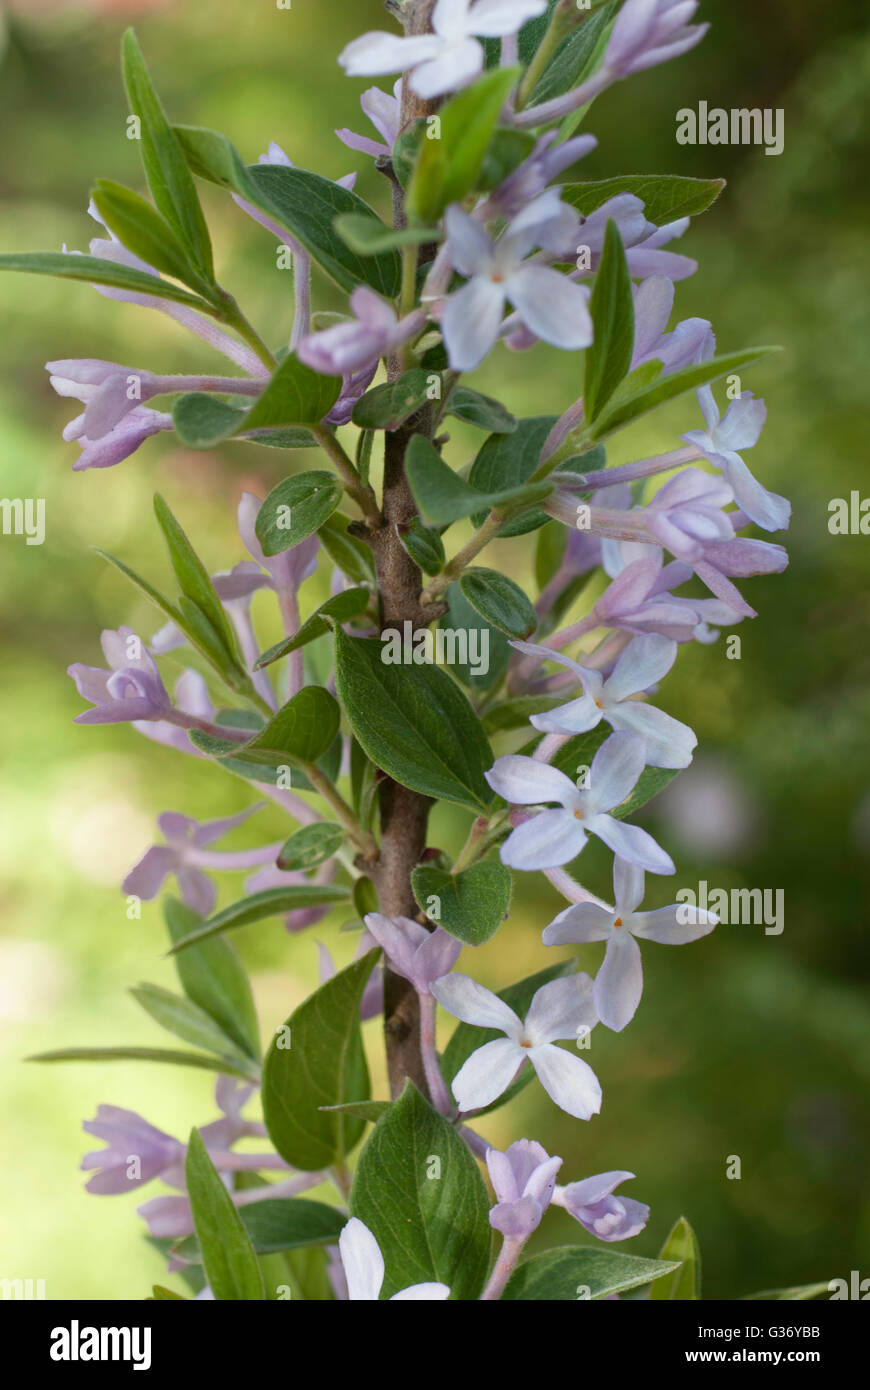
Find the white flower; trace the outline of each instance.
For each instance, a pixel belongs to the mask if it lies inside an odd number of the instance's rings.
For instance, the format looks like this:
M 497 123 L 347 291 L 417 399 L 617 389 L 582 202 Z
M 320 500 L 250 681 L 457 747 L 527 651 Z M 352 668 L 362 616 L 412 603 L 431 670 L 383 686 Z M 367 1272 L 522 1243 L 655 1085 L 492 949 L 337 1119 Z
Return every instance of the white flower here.
M 588 291 L 561 273 L 535 260 L 525 260 L 535 245 L 555 248 L 575 242 L 580 224 L 575 211 L 560 202 L 555 188 L 541 195 L 510 222 L 504 234 L 495 244 L 481 225 L 456 205 L 448 207 L 445 222 L 447 232 L 446 253 L 452 265 L 468 279 L 466 284 L 448 297 L 442 320 L 443 335 L 452 369 L 467 371 L 479 365 L 498 338 L 506 303 L 511 302 L 521 323 L 537 337 L 563 350 L 585 348 L 592 342 L 593 328 L 587 305 Z
M 507 1089 L 524 1063 L 529 1060 L 549 1096 L 566 1112 L 583 1120 L 600 1111 L 602 1089 L 592 1069 L 579 1057 L 554 1045 L 557 1039 L 580 1038 L 598 1022 L 593 1002 L 593 983 L 589 976 L 581 973 L 557 979 L 537 990 L 524 1022 L 502 999 L 466 975 L 453 972 L 430 985 L 432 995 L 453 1015 L 470 1024 L 503 1032 L 506 1037 L 487 1042 L 470 1056 L 453 1079 L 452 1090 L 462 1113 L 485 1108 Z
M 584 695 L 544 714 L 532 715 L 530 721 L 536 728 L 548 733 L 571 734 L 586 732 L 594 728 L 604 719 L 616 730 L 626 730 L 643 738 L 647 764 L 664 768 L 683 768 L 689 765 L 698 739 L 690 728 L 663 711 L 632 697 L 654 685 L 672 668 L 677 652 L 677 642 L 657 634 L 645 634 L 632 640 L 619 657 L 609 678 L 605 681 L 598 671 L 584 667 L 558 651 L 534 644 L 516 641 L 511 644 L 522 652 L 559 663 L 575 673 L 583 685 Z
M 594 983 L 594 1003 L 602 1024 L 615 1031 L 621 1031 L 633 1017 L 641 998 L 643 982 L 640 950 L 635 937 L 656 941 L 662 944 L 684 944 L 708 934 L 718 923 L 718 916 L 706 910 L 674 904 L 649 912 L 636 912 L 644 891 L 644 871 L 618 857 L 614 861 L 613 877 L 615 904 L 613 909 L 590 903 L 576 904 L 561 912 L 543 932 L 544 945 L 583 943 L 605 940 L 607 944 L 605 956 Z
M 384 1260 L 376 1239 L 367 1226 L 357 1218 L 351 1218 L 339 1235 L 339 1249 L 350 1301 L 378 1301 L 385 1274 Z M 392 1295 L 390 1301 L 439 1301 L 448 1299 L 450 1291 L 446 1285 L 435 1281 L 410 1286 Z
M 597 750 L 588 773 L 588 787 L 578 787 L 566 774 L 544 762 L 521 754 L 501 756 L 485 776 L 490 786 L 508 802 L 518 806 L 558 801 L 562 809 L 541 811 L 517 826 L 501 848 L 501 859 L 507 866 L 528 871 L 558 867 L 571 861 L 584 849 L 589 833 L 596 835 L 616 854 L 652 872 L 668 874 L 676 872 L 672 860 L 646 831 L 607 814 L 628 797 L 645 767 L 645 744 L 638 735 L 622 732 L 611 735 Z
M 484 67 L 484 49 L 474 36 L 501 37 L 514 34 L 530 19 L 540 16 L 547 10 L 546 0 L 446 0 L 437 0 L 432 16 L 433 34 L 402 37 L 383 31 L 370 32 L 349 44 L 338 57 L 348 76 L 374 76 L 410 70 L 410 84 L 415 94 L 427 100 L 468 85 Z

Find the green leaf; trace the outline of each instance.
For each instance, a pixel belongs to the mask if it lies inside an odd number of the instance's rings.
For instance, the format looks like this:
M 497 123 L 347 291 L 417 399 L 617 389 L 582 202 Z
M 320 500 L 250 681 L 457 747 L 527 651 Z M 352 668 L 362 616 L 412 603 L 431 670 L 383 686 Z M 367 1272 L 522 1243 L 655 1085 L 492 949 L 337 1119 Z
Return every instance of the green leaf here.
M 518 489 L 525 485 L 538 467 L 543 446 L 556 420 L 556 416 L 537 416 L 520 420 L 515 431 L 510 434 L 492 434 L 485 440 L 474 461 L 468 476 L 468 484 L 484 493 L 491 494 L 498 490 Z M 543 512 L 534 511 L 508 522 L 498 534 L 505 537 L 521 535 L 543 523 L 546 518 Z M 479 525 L 483 514 L 474 514 L 473 521 Z
M 190 285 L 206 297 L 210 297 L 210 287 L 192 263 L 187 251 L 163 216 L 149 203 L 132 190 L 113 181 L 100 179 L 91 193 L 94 205 L 108 228 L 116 235 L 126 248 L 153 267 Z
M 330 559 L 346 576 L 357 584 L 364 585 L 372 582 L 374 578 L 374 563 L 370 547 L 348 533 L 348 528 L 351 523 L 347 517 L 336 512 L 322 525 L 318 528 L 318 536 Z
M 446 413 L 489 432 L 504 434 L 513 433 L 517 427 L 517 419 L 496 400 L 466 387 L 455 387 L 449 398 Z
M 155 1284 L 152 1289 L 152 1295 L 144 1301 L 188 1301 L 181 1295 L 161 1285 Z
M 654 1283 L 649 1296 L 651 1301 L 693 1301 L 701 1299 L 701 1259 L 697 1239 L 692 1228 L 686 1219 L 681 1217 L 672 1229 L 659 1254 L 659 1259 L 665 1261 L 679 1261 L 678 1267 L 671 1274 Z
M 493 936 L 509 911 L 512 885 L 510 872 L 496 859 L 473 864 L 455 877 L 443 870 L 420 865 L 412 871 L 412 888 L 417 902 L 423 912 L 453 936 L 471 946 L 481 945 Z M 440 904 L 431 912 L 428 906 L 434 896 Z
M 269 383 L 245 418 L 243 427 L 245 431 L 268 430 L 291 425 L 317 425 L 330 411 L 340 395 L 342 378 L 338 376 L 326 376 L 316 372 L 299 360 L 295 352 L 290 352 L 280 363 Z
M 503 1036 L 500 1030 L 480 1028 L 474 1025 L 460 1022 L 453 1032 L 441 1059 L 441 1069 L 448 1088 L 462 1066 L 473 1053 L 487 1043 Z M 577 963 L 574 957 L 538 972 L 498 992 L 498 997 L 517 1013 L 520 1018 L 524 1018 L 538 989 L 551 981 L 574 972 Z M 480 1113 L 485 1114 L 504 1105 L 528 1084 L 534 1073 L 530 1067 L 524 1067 L 520 1074 L 500 1097 Z
M 189 935 L 174 941 L 170 954 L 176 954 L 224 932 L 262 920 L 303 908 L 334 905 L 348 901 L 349 889 L 338 885 L 305 883 L 288 885 L 249 895 L 214 915 Z
M 648 221 L 660 226 L 685 217 L 699 215 L 708 209 L 718 197 L 725 186 L 725 179 L 702 179 L 671 175 L 624 175 L 593 182 L 569 183 L 563 187 L 561 197 L 586 217 L 611 198 L 624 193 L 632 194 L 644 202 L 644 212 Z
M 263 1277 L 249 1236 L 227 1190 L 213 1164 L 198 1130 L 194 1128 L 191 1132 L 185 1164 L 185 1177 L 193 1221 L 207 1282 L 217 1300 L 262 1300 L 266 1297 Z
M 346 833 L 340 824 L 329 822 L 319 822 L 299 828 L 286 840 L 277 858 L 277 866 L 284 871 L 308 870 L 317 866 L 333 856 L 343 843 Z
M 597 63 L 599 45 L 603 42 L 606 30 L 613 15 L 615 6 L 608 4 L 583 20 L 582 24 L 563 40 L 535 87 L 528 105 L 537 105 L 578 87 L 594 69 Z
M 405 530 L 400 528 L 398 533 L 400 542 L 417 565 L 428 575 L 434 575 L 440 572 L 446 561 L 444 546 L 439 532 L 435 529 L 424 526 L 418 517 L 413 517 Z
M 157 493 L 154 498 L 154 510 L 168 547 L 171 563 L 182 592 L 200 611 L 214 630 L 230 661 L 237 664 L 235 637 L 207 570 L 195 552 L 187 536 L 161 495 Z
M 601 262 L 596 277 L 590 301 L 590 310 L 594 327 L 594 339 L 585 356 L 584 406 L 586 419 L 590 422 L 597 417 L 630 368 L 634 341 L 634 304 L 631 279 L 621 236 L 614 220 L 608 219 Z
M 322 1202 L 300 1198 L 264 1198 L 238 1208 L 238 1214 L 257 1254 L 265 1255 L 299 1248 L 335 1244 L 347 1220 L 346 1215 L 339 1209 Z M 197 1239 L 192 1236 L 174 1244 L 172 1254 L 198 1263 L 201 1259 L 201 1253 Z
M 237 1044 L 213 1019 L 208 1013 L 189 1000 L 157 985 L 146 983 L 130 990 L 131 995 L 157 1024 L 189 1044 L 230 1060 L 244 1067 L 251 1059 L 241 1055 Z
M 446 662 L 457 678 L 473 691 L 487 691 L 497 686 L 505 672 L 511 655 L 511 649 L 503 633 L 489 624 L 465 598 L 458 583 L 453 582 L 444 595 L 449 609 L 438 625 L 444 634 Z M 477 651 L 471 649 L 472 634 L 476 634 Z
M 597 727 L 585 733 L 573 736 L 556 751 L 551 764 L 575 781 L 580 768 L 591 767 L 595 754 L 613 731 L 603 720 Z M 669 784 L 680 770 L 645 767 L 637 783 L 625 801 L 608 813 L 618 819 L 628 818 Z
M 101 284 L 192 306 L 205 313 L 214 314 L 213 306 L 178 286 L 157 276 L 98 257 L 61 252 L 31 252 L 0 255 L 0 270 L 5 270 L 52 276 Z
M 270 557 L 286 551 L 317 531 L 336 508 L 342 496 L 342 486 L 333 474 L 322 470 L 314 470 L 287 477 L 274 487 L 263 502 L 256 519 L 255 530 L 265 555 Z
M 412 178 L 422 142 L 426 138 L 427 124 L 425 118 L 417 118 L 402 130 L 394 143 L 391 156 L 394 172 L 403 189 L 407 189 Z
M 389 1110 L 392 1102 L 371 1100 L 347 1102 L 343 1104 L 321 1107 L 324 1111 L 339 1112 L 359 1118 L 375 1124 L 385 1112 Z
M 436 227 L 410 227 L 395 229 L 369 216 L 363 216 L 357 213 L 344 213 L 335 218 L 334 227 L 349 248 L 360 255 L 367 256 L 395 248 L 426 243 L 436 243 L 441 240 L 441 231 Z
M 831 1293 L 831 1280 L 819 1283 L 766 1290 L 743 1296 L 740 1301 L 810 1301 Z
M 349 247 L 335 227 L 337 217 L 350 215 L 372 223 L 375 232 L 384 229 L 384 224 L 374 211 L 356 194 L 325 178 L 309 171 L 277 165 L 262 164 L 249 167 L 248 172 L 260 198 L 284 226 L 288 228 L 323 269 L 347 292 L 365 283 L 388 300 L 399 294 L 402 264 L 395 248 L 361 255 Z
M 285 639 L 262 654 L 255 664 L 255 669 L 259 670 L 300 648 L 331 630 L 331 622 L 341 623 L 365 611 L 371 600 L 370 589 L 362 587 L 342 591 L 324 602 L 300 627 L 293 636 Z
M 101 556 L 117 569 L 142 593 L 161 611 L 172 621 L 183 629 L 184 619 L 183 615 L 178 608 L 167 599 L 148 582 L 124 562 L 109 553 L 94 546 L 95 553 Z
M 552 484 L 547 482 L 497 489 L 487 493 L 460 477 L 445 463 L 431 442 L 421 435 L 414 435 L 409 442 L 405 460 L 406 472 L 415 500 L 426 520 L 435 526 L 444 526 L 463 517 L 499 506 L 516 506 L 541 500 L 552 490 Z M 502 435 L 495 438 L 512 438 Z
M 461 690 L 444 671 L 433 665 L 386 664 L 383 658 L 386 648 L 381 640 L 353 639 L 336 630 L 336 683 L 339 697 L 357 739 L 371 760 L 396 781 L 420 793 L 484 810 L 491 797 L 483 773 L 491 764 L 492 754 L 477 717 Z
M 209 449 L 240 432 L 245 418 L 245 411 L 218 398 L 201 392 L 187 392 L 177 397 L 173 404 L 172 414 L 175 432 L 182 443 L 191 449 Z
M 460 92 L 444 105 L 440 112 L 440 138 L 422 140 L 417 165 L 408 190 L 407 200 L 410 216 L 424 222 L 435 222 L 449 202 L 461 202 L 475 185 L 502 108 L 520 73 L 519 67 L 499 69 L 486 73 L 471 86 Z
M 217 1056 L 163 1049 L 121 1045 L 114 1047 L 80 1047 L 55 1050 L 29 1056 L 23 1060 L 39 1062 L 90 1061 L 150 1061 L 191 1067 L 252 1080 L 252 1071 Z
M 508 1301 L 573 1301 L 604 1298 L 646 1285 L 678 1268 L 675 1263 L 630 1256 L 597 1247 L 570 1246 L 553 1249 L 532 1257 L 518 1265 L 501 1298 Z
M 489 1202 L 477 1164 L 455 1129 L 425 1101 L 409 1080 L 401 1096 L 378 1121 L 359 1157 L 350 1197 L 350 1213 L 364 1222 L 375 1236 L 384 1257 L 386 1271 L 381 1297 L 387 1298 L 400 1289 L 419 1282 L 442 1282 L 450 1288 L 452 1299 L 477 1299 L 486 1277 L 490 1249 Z
M 174 957 L 175 965 L 180 984 L 189 999 L 208 1014 L 245 1054 L 258 1061 L 261 1055 L 258 1019 L 248 975 L 236 951 L 228 942 L 215 937 Z M 171 941 L 176 942 L 190 935 L 202 925 L 202 919 L 182 902 L 168 896 L 163 903 L 164 916 Z
M 474 609 L 489 623 L 512 638 L 526 638 L 534 632 L 538 624 L 538 617 L 530 601 L 521 588 L 506 576 L 492 570 L 479 567 L 473 567 L 466 570 L 459 580 L 461 592 Z
M 689 390 L 698 388 L 724 375 L 738 372 L 751 363 L 780 349 L 776 347 L 764 346 L 721 355 L 706 362 L 676 371 L 643 387 L 634 394 L 621 394 L 619 402 L 613 402 L 610 410 L 600 416 L 588 434 L 588 439 L 602 439 L 653 409 Z M 630 388 L 632 375 L 624 381 L 624 386 Z
M 131 110 L 141 121 L 140 150 L 147 181 L 156 206 L 189 252 L 194 264 L 209 281 L 213 280 L 213 264 L 210 238 L 194 184 L 178 139 L 167 119 L 153 86 L 134 32 L 128 28 L 122 40 L 122 67 L 125 85 Z
M 353 409 L 352 419 L 355 424 L 367 428 L 394 430 L 428 403 L 430 382 L 432 374 L 421 368 L 414 368 L 402 374 L 397 380 L 374 387 L 360 397 Z
M 567 545 L 568 531 L 564 526 L 552 520 L 550 523 L 539 530 L 536 544 L 535 559 L 535 581 L 542 592 L 555 577 L 563 561 Z
M 374 949 L 323 984 L 291 1014 L 283 1027 L 278 1029 L 265 1061 L 262 1088 L 264 1119 L 272 1142 L 285 1161 L 304 1171 L 317 1171 L 342 1161 L 361 1138 L 365 1121 L 339 1112 L 328 1113 L 320 1107 L 367 1099 L 370 1093 L 368 1069 L 361 1039 L 359 1009 L 363 992 L 380 952 Z
M 520 163 L 530 155 L 535 145 L 535 138 L 530 132 L 503 127 L 495 130 L 485 155 L 476 183 L 478 190 L 484 192 L 491 191 L 500 185 Z

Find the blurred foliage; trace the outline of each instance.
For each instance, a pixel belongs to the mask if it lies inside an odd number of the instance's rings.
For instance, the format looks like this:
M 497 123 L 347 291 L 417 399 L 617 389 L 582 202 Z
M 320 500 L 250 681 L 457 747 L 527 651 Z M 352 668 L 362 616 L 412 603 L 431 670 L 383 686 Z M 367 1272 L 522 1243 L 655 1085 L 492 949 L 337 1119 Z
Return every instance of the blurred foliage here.
M 862 3 L 797 7 L 789 0 L 748 8 L 706 0 L 712 31 L 695 53 L 606 93 L 586 122 L 600 139 L 587 173 L 668 172 L 729 178 L 723 198 L 683 239 L 702 269 L 677 289 L 678 314 L 710 317 L 724 351 L 752 342 L 781 342 L 787 351 L 748 374 L 745 384 L 768 400 L 770 421 L 751 461 L 760 477 L 794 501 L 788 572 L 744 585 L 760 617 L 741 626 L 742 659 L 727 660 L 724 642 L 683 651 L 663 703 L 699 733 L 697 762 L 645 816 L 679 863 L 676 883 L 650 883 L 649 906 L 673 900 L 674 886 L 783 888 L 785 932 L 733 925 L 684 950 L 646 949 L 643 1005 L 623 1036 L 596 1030 L 591 1058 L 605 1088 L 604 1114 L 586 1126 L 561 1115 L 536 1086 L 479 1126 L 498 1145 L 528 1134 L 563 1156 L 566 1181 L 618 1166 L 638 1173 L 626 1191 L 652 1204 L 650 1227 L 626 1249 L 652 1256 L 681 1212 L 701 1239 L 707 1298 L 869 1271 L 868 1003 L 870 808 L 867 538 L 829 535 L 827 502 L 862 487 L 868 351 L 870 36 Z M 0 1274 L 46 1278 L 48 1297 L 142 1297 L 162 1265 L 142 1239 L 134 1207 L 148 1197 L 90 1198 L 75 1168 L 89 1144 L 79 1125 L 102 1101 L 129 1106 L 176 1135 L 213 1116 L 209 1079 L 152 1066 L 27 1068 L 18 1059 L 42 1047 L 159 1040 L 124 991 L 144 978 L 172 985 L 157 904 L 129 923 L 117 884 L 151 839 L 156 812 L 169 808 L 206 818 L 250 804 L 245 784 L 143 741 L 129 728 L 85 729 L 70 723 L 81 704 L 63 668 L 96 659 L 98 629 L 128 621 L 149 636 L 160 622 L 87 547 L 100 544 L 157 579 L 167 568 L 149 505 L 153 490 L 163 490 L 214 570 L 241 560 L 233 504 L 244 487 L 263 494 L 281 475 L 281 456 L 246 445 L 194 456 L 159 438 L 115 470 L 74 475 L 60 430 L 75 411 L 54 396 L 40 366 L 45 359 L 92 355 L 171 372 L 214 366 L 217 360 L 160 315 L 110 303 L 87 289 L 22 277 L 1 282 L 0 450 L 4 495 L 46 497 L 48 537 L 41 549 L 4 536 L 0 549 L 4 604 L 3 718 L 8 752 L 3 793 L 4 908 L 0 952 L 4 1196 Z M 296 162 L 335 177 L 359 167 L 359 192 L 386 209 L 384 180 L 332 137 L 333 127 L 366 128 L 356 103 L 364 84 L 343 79 L 334 56 L 358 32 L 385 24 L 376 0 L 295 0 L 289 12 L 249 0 L 97 0 L 81 5 L 26 1 L 6 9 L 0 89 L 0 250 L 84 247 L 93 229 L 85 215 L 89 185 L 98 174 L 141 185 L 136 146 L 126 140 L 117 43 L 132 16 L 167 107 L 176 120 L 222 128 L 249 160 L 277 139 Z M 269 340 L 287 336 L 290 288 L 275 290 L 273 241 L 211 188 L 204 193 L 222 275 Z M 316 982 L 316 939 L 325 939 L 343 964 L 354 949 L 337 916 L 293 939 L 273 922 L 240 931 L 267 1034 Z M 511 920 L 466 966 L 497 987 L 553 961 L 539 935 L 560 901 L 538 878 L 518 881 Z M 530 357 L 498 352 L 478 380 L 519 415 L 559 410 L 579 391 L 576 361 L 539 345 Z M 674 113 L 703 99 L 712 105 L 784 108 L 785 154 L 772 159 L 759 147 L 677 147 Z M 613 462 L 672 447 L 679 433 L 700 423 L 686 398 L 617 442 Z M 271 807 L 238 833 L 237 844 L 281 837 L 286 825 Z M 460 813 L 445 807 L 433 817 L 431 843 L 453 848 L 463 833 Z M 522 538 L 492 551 L 492 561 L 531 572 L 531 544 Z M 588 886 L 606 894 L 609 857 L 592 844 L 583 859 Z M 574 1241 L 577 1230 L 561 1212 L 547 1216 L 537 1245 Z M 307 585 L 306 612 L 327 592 L 325 575 Z M 317 308 L 340 307 L 334 288 L 318 282 Z M 455 461 L 466 458 L 474 433 L 457 426 Z M 601 947 L 580 948 L 584 968 L 597 969 Z M 725 1178 L 730 1155 L 741 1157 L 741 1180 Z M 222 884 L 222 902 L 232 901 L 240 879 Z

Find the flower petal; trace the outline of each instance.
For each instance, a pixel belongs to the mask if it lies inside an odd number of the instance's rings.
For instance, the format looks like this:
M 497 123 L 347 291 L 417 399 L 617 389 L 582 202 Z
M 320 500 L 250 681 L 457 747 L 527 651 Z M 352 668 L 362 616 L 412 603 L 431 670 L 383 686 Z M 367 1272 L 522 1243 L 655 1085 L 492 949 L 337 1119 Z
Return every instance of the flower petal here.
M 697 744 L 697 737 L 692 729 L 663 711 L 642 701 L 626 700 L 607 712 L 607 718 L 615 730 L 626 730 L 640 736 L 644 742 L 646 763 L 651 766 L 663 768 L 686 768 L 691 763 L 693 752 Z
M 430 986 L 431 993 L 446 1010 L 463 1021 L 481 1027 L 498 1029 L 510 1037 L 517 1037 L 523 1025 L 516 1013 L 494 993 L 470 977 L 456 971 L 435 981 Z
M 679 904 L 633 915 L 630 924 L 630 930 L 636 936 L 663 944 L 685 944 L 709 934 L 720 921 L 716 914 L 704 909 L 683 904 Z
M 508 754 L 497 759 L 492 767 L 485 775 L 487 781 L 494 791 L 510 804 L 525 805 L 557 801 L 563 804 L 574 795 L 576 788 L 566 775 L 548 764 L 524 755 Z
M 640 949 L 627 928 L 623 926 L 615 930 L 608 942 L 604 960 L 595 979 L 595 1003 L 602 1023 L 614 1031 L 622 1031 L 637 1010 L 642 991 L 643 981 Z
M 384 1260 L 374 1235 L 362 1221 L 354 1217 L 349 1220 L 339 1235 L 339 1248 L 348 1288 L 348 1299 L 354 1301 L 378 1301 L 384 1277 Z
M 563 910 L 544 930 L 542 938 L 543 944 L 548 946 L 572 943 L 585 943 L 606 940 L 612 931 L 613 913 L 593 903 L 580 903 Z
M 623 701 L 627 696 L 645 691 L 662 679 L 673 666 L 677 653 L 677 643 L 654 634 L 635 637 L 620 655 L 610 677 L 605 683 L 604 689 L 609 701 Z
M 594 756 L 589 773 L 589 790 L 586 794 L 588 807 L 592 813 L 607 811 L 623 802 L 636 785 L 645 765 L 645 747 L 642 739 L 636 735 L 625 733 L 614 733 L 603 743 Z
M 524 1050 L 514 1041 L 508 1038 L 500 1038 L 485 1044 L 470 1056 L 453 1079 L 452 1089 L 460 1111 L 467 1112 L 485 1108 L 506 1090 L 530 1053 Z
M 543 266 L 525 264 L 509 276 L 505 283 L 507 294 L 524 324 L 541 339 L 557 347 L 568 350 L 580 349 L 590 345 L 593 337 L 592 322 L 587 303 L 588 293 L 585 288 L 574 283 L 558 272 Z
M 460 371 L 472 370 L 480 364 L 496 342 L 502 319 L 505 298 L 502 287 L 487 277 L 477 276 L 448 297 L 442 320 L 443 337 L 452 370 Z
M 583 850 L 587 839 L 586 831 L 568 810 L 544 810 L 516 827 L 500 850 L 502 862 L 509 867 L 529 871 L 558 867 L 571 861 Z
M 593 999 L 594 992 L 593 981 L 586 973 L 582 972 L 554 980 L 543 986 L 536 992 L 525 1020 L 524 1033 L 534 1048 L 563 1039 L 575 1039 L 595 1026 L 598 1019 Z
M 602 840 L 614 853 L 648 871 L 657 874 L 670 874 L 675 872 L 675 866 L 671 858 L 657 843 L 650 834 L 640 827 L 631 825 L 605 814 L 600 814 L 587 823 L 588 830 Z
M 552 1044 L 547 1044 L 531 1051 L 529 1055 L 541 1084 L 556 1104 L 567 1113 L 577 1118 L 589 1120 L 592 1114 L 600 1113 L 602 1094 L 597 1077 L 587 1063 L 580 1058 Z

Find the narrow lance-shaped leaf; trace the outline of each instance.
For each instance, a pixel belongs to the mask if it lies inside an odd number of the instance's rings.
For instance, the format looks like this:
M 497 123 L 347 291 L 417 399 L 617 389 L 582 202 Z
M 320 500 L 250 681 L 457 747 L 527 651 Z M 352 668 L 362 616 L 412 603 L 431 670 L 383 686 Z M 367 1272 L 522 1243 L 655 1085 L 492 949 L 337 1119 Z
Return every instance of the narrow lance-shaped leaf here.
M 602 256 L 590 301 L 590 310 L 594 326 L 594 341 L 586 351 L 584 405 L 587 421 L 595 419 L 629 370 L 634 342 L 634 305 L 631 280 L 621 236 L 614 220 L 608 219 Z
M 646 1259 L 596 1247 L 574 1246 L 549 1250 L 519 1263 L 501 1298 L 506 1301 L 560 1301 L 597 1300 L 644 1286 L 678 1269 L 676 1262 Z
M 288 885 L 255 893 L 224 909 L 198 927 L 187 937 L 182 937 L 174 942 L 170 954 L 182 952 L 226 931 L 303 908 L 334 905 L 347 901 L 349 895 L 347 887 L 329 884 L 302 883 Z
M 214 306 L 169 281 L 103 258 L 64 252 L 30 252 L 0 254 L 0 271 L 5 270 L 64 278 L 113 287 L 191 306 L 204 313 L 214 315 L 216 311 Z
M 144 1061 L 191 1067 L 212 1072 L 240 1077 L 248 1080 L 252 1080 L 252 1071 L 222 1057 L 212 1055 L 155 1048 L 119 1045 L 115 1047 L 74 1047 L 54 1050 L 32 1055 L 24 1059 L 36 1062 L 73 1062 L 77 1061 L 96 1062 L 139 1062 Z
M 157 1024 L 189 1044 L 229 1059 L 244 1067 L 251 1059 L 243 1056 L 234 1040 L 201 1008 L 187 999 L 159 986 L 147 983 L 130 990 L 131 995 Z
M 94 205 L 106 225 L 119 239 L 127 249 L 153 267 L 188 284 L 207 298 L 212 297 L 211 288 L 194 266 L 187 251 L 163 216 L 146 200 L 133 191 L 114 181 L 101 179 L 97 183 L 92 193 Z
M 140 145 L 143 164 L 150 191 L 157 207 L 189 250 L 194 263 L 207 279 L 213 279 L 213 264 L 210 238 L 194 184 L 178 139 L 167 119 L 153 86 L 134 32 L 131 28 L 125 33 L 122 45 L 122 64 L 124 80 L 131 109 L 141 122 Z
M 175 956 L 175 966 L 179 981 L 187 997 L 213 1019 L 247 1055 L 258 1061 L 261 1055 L 258 1020 L 249 978 L 239 956 L 230 943 L 216 937 Z M 171 942 L 175 943 L 190 935 L 202 925 L 202 919 L 185 904 L 177 899 L 168 896 L 163 903 L 164 917 Z
M 659 1259 L 667 1261 L 680 1261 L 678 1267 L 669 1275 L 654 1283 L 650 1291 L 650 1301 L 693 1301 L 701 1299 L 701 1256 L 696 1236 L 691 1226 L 685 1218 L 680 1218 L 672 1229 L 659 1254 Z
M 236 643 L 233 632 L 207 570 L 197 555 L 186 534 L 160 494 L 155 494 L 154 510 L 168 547 L 171 562 L 183 594 L 201 610 L 223 644 L 231 661 L 238 666 Z
M 185 1178 L 192 1216 L 207 1282 L 217 1300 L 262 1300 L 266 1297 L 263 1277 L 249 1236 L 227 1190 L 215 1168 L 197 1129 L 192 1129 L 185 1164 Z

